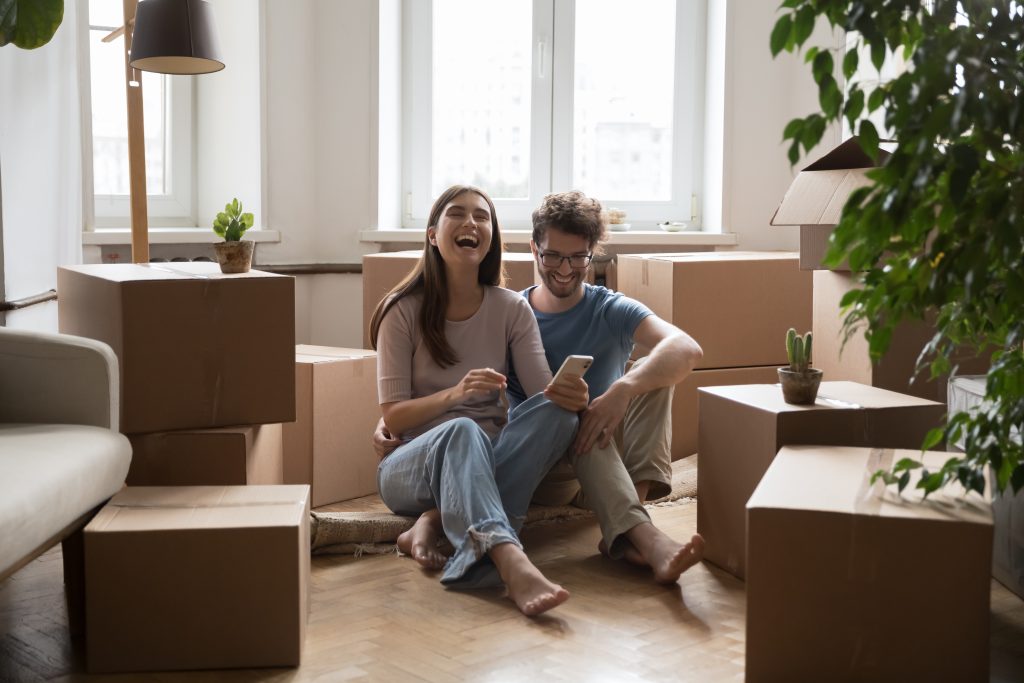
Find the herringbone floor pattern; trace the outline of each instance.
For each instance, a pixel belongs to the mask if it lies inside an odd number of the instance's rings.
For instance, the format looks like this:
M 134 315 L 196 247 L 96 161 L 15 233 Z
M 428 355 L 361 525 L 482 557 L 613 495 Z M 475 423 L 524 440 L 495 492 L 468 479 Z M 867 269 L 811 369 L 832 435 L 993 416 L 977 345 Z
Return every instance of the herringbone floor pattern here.
M 526 619 L 497 591 L 458 593 L 447 591 L 406 557 L 382 556 L 313 558 L 312 605 L 302 667 L 298 669 L 172 673 L 111 677 L 84 676 L 81 656 L 68 640 L 64 613 L 59 548 L 44 555 L 0 586 L 0 681 L 141 681 L 161 683 L 223 681 L 572 681 L 723 681 L 743 679 L 745 597 L 741 581 L 704 564 L 689 570 L 674 587 L 655 586 L 644 569 L 607 561 L 595 553 L 599 534 L 594 520 L 586 519 L 532 528 L 524 538 L 533 559 L 549 576 L 571 590 L 571 600 L 542 618 Z M 1024 603 L 993 582 L 993 680 L 1024 680 Z M 653 509 L 655 523 L 678 538 L 687 538 L 695 528 L 696 504 Z

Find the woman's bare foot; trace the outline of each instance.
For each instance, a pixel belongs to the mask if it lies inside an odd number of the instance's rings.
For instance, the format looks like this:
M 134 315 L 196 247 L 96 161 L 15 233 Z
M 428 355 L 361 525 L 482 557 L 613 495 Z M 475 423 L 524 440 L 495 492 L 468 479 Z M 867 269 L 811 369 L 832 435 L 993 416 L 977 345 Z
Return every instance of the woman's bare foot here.
M 422 566 L 428 569 L 442 569 L 448 559 L 438 548 L 438 542 L 443 532 L 439 511 L 435 509 L 424 513 L 417 519 L 412 528 L 398 536 L 397 545 L 402 552 L 410 556 Z
M 688 543 L 680 544 L 649 523 L 641 523 L 627 532 L 627 537 L 641 556 L 653 570 L 655 580 L 660 583 L 671 584 L 676 582 L 682 573 L 702 559 L 704 550 L 704 539 L 698 534 L 694 534 Z
M 493 547 L 489 552 L 508 590 L 508 595 L 516 604 L 522 613 L 528 616 L 536 616 L 566 601 L 569 597 L 568 591 L 547 579 L 529 560 L 521 548 L 513 543 L 503 543 Z

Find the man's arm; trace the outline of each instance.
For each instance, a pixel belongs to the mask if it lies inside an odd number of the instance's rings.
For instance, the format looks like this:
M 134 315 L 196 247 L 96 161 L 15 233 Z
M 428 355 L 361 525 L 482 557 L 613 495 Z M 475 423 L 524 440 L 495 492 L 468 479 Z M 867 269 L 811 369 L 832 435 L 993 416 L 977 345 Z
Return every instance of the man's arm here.
M 651 314 L 641 322 L 634 333 L 634 342 L 640 350 L 650 350 L 643 364 L 627 373 L 613 383 L 605 393 L 593 400 L 583 417 L 574 447 L 578 453 L 587 453 L 596 442 L 603 447 L 607 445 L 622 419 L 632 398 L 656 389 L 677 384 L 690 374 L 702 357 L 702 350 L 695 340 L 677 327 Z

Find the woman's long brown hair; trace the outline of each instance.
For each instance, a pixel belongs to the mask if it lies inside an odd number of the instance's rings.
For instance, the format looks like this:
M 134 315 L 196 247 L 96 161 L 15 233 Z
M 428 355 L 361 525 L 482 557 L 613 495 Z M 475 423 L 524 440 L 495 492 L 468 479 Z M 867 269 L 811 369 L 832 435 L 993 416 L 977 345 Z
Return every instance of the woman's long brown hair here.
M 407 296 L 422 293 L 423 302 L 419 314 L 419 325 L 428 351 L 437 365 L 447 367 L 458 363 L 458 357 L 449 344 L 445 335 L 446 312 L 449 298 L 444 262 L 437 246 L 431 244 L 426 235 L 423 254 L 413 270 L 379 302 L 370 322 L 371 347 L 376 350 L 381 320 L 398 301 Z M 483 190 L 469 185 L 454 185 L 443 192 L 435 201 L 429 215 L 428 226 L 436 228 L 446 205 L 463 193 L 472 192 L 480 196 L 487 202 L 491 215 L 491 243 L 487 254 L 479 266 L 478 281 L 482 285 L 499 286 L 502 281 L 502 244 L 497 217 L 492 200 Z

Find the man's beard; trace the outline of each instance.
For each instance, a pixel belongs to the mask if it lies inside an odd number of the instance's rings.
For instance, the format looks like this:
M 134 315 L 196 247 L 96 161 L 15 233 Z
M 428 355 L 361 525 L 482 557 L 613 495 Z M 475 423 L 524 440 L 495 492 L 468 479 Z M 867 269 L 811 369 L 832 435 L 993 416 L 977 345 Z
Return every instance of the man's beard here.
M 567 283 L 562 283 L 555 280 L 553 272 L 544 272 L 543 277 L 549 292 L 558 298 L 567 298 L 571 297 L 581 288 L 583 279 L 581 274 L 574 271 L 572 274 L 573 280 Z

